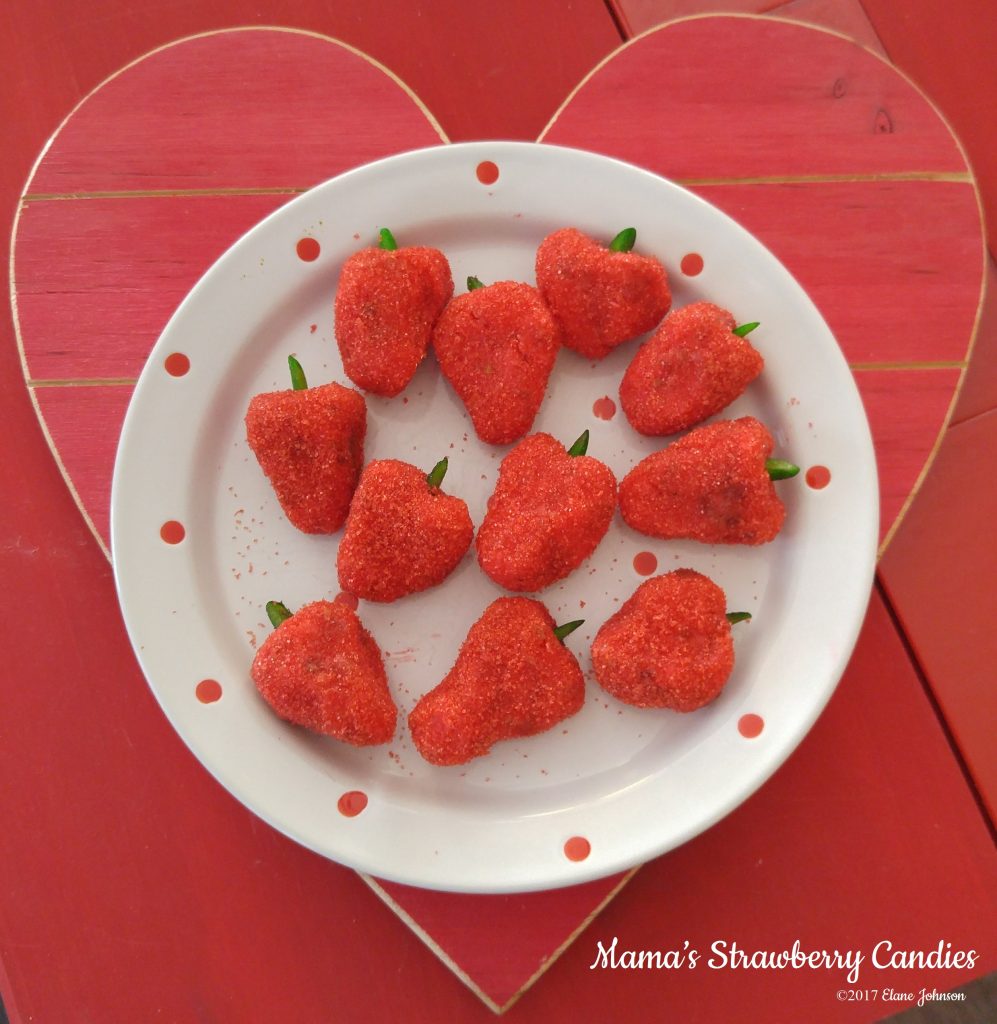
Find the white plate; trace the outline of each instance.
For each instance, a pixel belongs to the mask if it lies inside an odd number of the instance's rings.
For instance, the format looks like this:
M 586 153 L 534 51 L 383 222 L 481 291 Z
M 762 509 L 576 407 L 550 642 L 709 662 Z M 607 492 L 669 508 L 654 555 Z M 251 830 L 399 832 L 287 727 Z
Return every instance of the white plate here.
M 205 275 L 169 322 L 138 383 L 121 435 L 112 494 L 112 540 L 117 587 L 131 640 L 156 697 L 184 742 L 233 795 L 274 827 L 323 855 L 381 877 L 430 888 L 485 892 L 543 889 L 585 881 L 630 867 L 685 842 L 737 806 L 773 772 L 811 727 L 844 670 L 862 621 L 874 570 L 878 515 L 874 454 L 861 402 L 843 357 L 819 313 L 782 265 L 738 225 L 699 198 L 648 172 L 598 155 L 532 143 L 476 143 L 416 151 L 351 171 L 288 203 L 244 236 Z M 466 276 L 533 281 L 534 249 L 547 232 L 570 225 L 606 239 L 628 225 L 638 227 L 638 250 L 658 254 L 670 272 L 675 308 L 705 298 L 731 309 L 738 321 L 761 320 L 752 340 L 766 358 L 766 371 L 723 416 L 756 415 L 775 433 L 779 456 L 831 469 L 831 485 L 815 491 L 800 477 L 777 485 L 788 507 L 787 525 L 775 542 L 755 550 L 652 541 L 629 530 L 618 517 L 590 562 L 540 595 L 559 622 L 583 616 L 587 623 L 568 640 L 589 677 L 586 706 L 579 715 L 544 736 L 502 744 L 468 767 L 430 767 L 415 753 L 403 721 L 415 701 L 446 674 L 469 627 L 501 591 L 479 571 L 472 552 L 442 587 L 385 606 L 361 601 L 359 613 L 383 650 L 391 688 L 401 710 L 397 738 L 386 747 L 358 750 L 284 724 L 260 700 L 248 675 L 255 648 L 269 634 L 264 602 L 278 598 L 293 608 L 338 594 L 335 561 L 338 537 L 304 536 L 286 522 L 245 441 L 243 417 L 252 394 L 288 387 L 286 356 L 297 353 L 312 384 L 345 379 L 333 336 L 333 298 L 342 261 L 389 225 L 400 243 L 438 246 L 448 255 L 459 292 Z M 736 627 L 736 668 L 717 702 L 691 715 L 632 709 L 604 695 L 592 679 L 588 647 L 597 630 L 642 581 L 631 563 L 642 550 L 656 554 L 660 572 L 687 565 L 710 575 L 726 590 L 729 608 L 753 612 L 753 622 Z M 465 498 L 478 525 L 503 452 L 478 442 L 465 412 L 429 357 L 401 398 L 368 398 L 367 459 L 397 457 L 428 469 L 444 454 L 451 460 L 444 488 Z M 596 364 L 563 350 L 534 428 L 570 442 L 590 428 L 589 454 L 606 461 L 619 477 L 662 442 L 637 436 L 620 411 L 608 422 L 592 415 L 596 399 L 613 397 L 637 342 Z M 364 812 L 348 818 L 337 809 L 342 793 L 366 793 Z M 202 704 L 194 690 L 204 678 L 221 683 L 222 699 Z M 171 519 L 182 523 L 187 534 L 180 544 L 163 543 L 160 526 Z M 297 257 L 296 244 L 306 235 L 320 242 L 320 256 L 310 263 Z M 578 862 L 565 856 L 565 844 L 572 836 L 587 839 L 591 853 Z M 163 363 L 175 351 L 190 357 L 190 372 L 175 378 Z M 751 740 L 737 726 L 745 713 L 761 716 L 765 729 Z M 678 267 L 687 252 L 703 256 L 703 273 L 686 278 Z M 482 185 L 475 170 L 484 159 L 498 164 L 498 182 Z

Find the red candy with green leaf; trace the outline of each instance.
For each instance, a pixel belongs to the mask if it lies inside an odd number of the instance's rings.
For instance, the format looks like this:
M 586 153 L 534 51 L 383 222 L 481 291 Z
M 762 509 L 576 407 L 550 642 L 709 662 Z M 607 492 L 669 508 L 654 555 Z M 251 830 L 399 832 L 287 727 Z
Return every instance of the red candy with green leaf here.
M 738 326 L 730 313 L 710 303 L 699 302 L 672 312 L 655 333 L 639 350 L 624 374 L 619 391 L 622 408 L 630 424 L 640 433 L 651 436 L 670 435 L 693 426 L 722 410 L 737 398 L 762 371 L 764 364 L 762 357 L 746 339 L 746 335 L 759 326 L 757 322 Z
M 257 395 L 251 400 L 245 419 L 248 442 L 270 483 L 287 518 L 296 527 L 306 533 L 333 533 L 343 525 L 362 469 L 366 426 L 366 403 L 359 393 L 335 383 L 308 388 L 302 368 L 293 355 L 289 360 L 293 389 Z
M 441 683 L 422 697 L 409 715 L 409 727 L 416 748 L 424 759 L 435 765 L 459 765 L 488 753 L 496 742 L 543 733 L 580 710 L 584 702 L 585 682 L 577 660 L 562 642 L 569 632 L 581 624 L 579 620 L 559 627 L 541 602 L 523 597 L 506 597 L 495 600 L 470 629 L 453 667 Z
M 468 278 L 468 292 L 453 299 L 442 313 L 433 332 L 433 347 L 442 372 L 466 407 L 478 437 L 488 444 L 508 444 L 524 436 L 530 429 L 541 404 L 560 345 L 557 325 L 536 289 L 522 282 L 505 281 L 484 285 L 474 277 Z
M 775 538 L 784 523 L 785 509 L 772 481 L 797 475 L 799 468 L 788 462 L 771 458 L 775 441 L 762 423 L 751 417 L 707 423 L 638 463 L 620 483 L 619 504 L 623 520 L 642 534 L 665 539 L 689 539 L 711 544 L 763 544 Z
M 335 333 L 345 373 L 359 387 L 376 394 L 389 397 L 399 394 L 410 381 L 426 354 L 435 322 L 453 294 L 452 274 L 446 257 L 437 249 L 416 246 L 399 248 L 389 230 L 382 228 L 380 246 L 363 249 L 348 259 L 342 269 L 335 301 Z
M 398 713 L 389 691 L 380 650 L 353 610 L 340 603 L 321 601 L 306 605 L 292 615 L 280 602 L 269 602 L 266 610 L 276 628 L 256 653 L 250 674 L 262 697 L 282 719 L 358 747 L 388 743 L 394 735 Z
M 645 581 L 600 629 L 592 643 L 591 652 L 595 678 L 605 691 L 625 703 L 642 708 L 667 708 L 682 712 L 694 711 L 713 701 L 726 685 L 734 666 L 734 648 L 730 624 L 751 617 L 746 613 L 727 613 L 725 592 L 708 577 L 689 569 L 680 569 Z
M 616 504 L 616 481 L 611 470 L 603 463 L 586 455 L 589 431 L 585 432 L 568 451 L 557 439 L 542 433 L 528 436 L 507 454 L 500 465 L 498 481 L 476 539 L 478 561 L 483 571 L 498 585 L 515 592 L 536 592 L 569 575 L 593 553 L 610 526 Z
M 566 228 L 555 232 L 544 239 L 537 250 L 535 266 L 537 286 L 561 328 L 563 345 L 591 359 L 602 359 L 618 346 L 653 329 L 667 312 L 672 302 L 665 269 L 656 258 L 631 252 L 636 240 L 636 230 L 630 227 L 619 233 L 606 247 L 574 228 Z
M 353 499 L 337 558 L 340 588 L 358 597 L 379 602 L 390 602 L 437 585 L 450 575 L 469 548 L 474 534 L 466 502 L 439 489 L 448 465 L 445 458 L 428 475 L 413 465 L 396 460 L 372 460 L 364 470 Z

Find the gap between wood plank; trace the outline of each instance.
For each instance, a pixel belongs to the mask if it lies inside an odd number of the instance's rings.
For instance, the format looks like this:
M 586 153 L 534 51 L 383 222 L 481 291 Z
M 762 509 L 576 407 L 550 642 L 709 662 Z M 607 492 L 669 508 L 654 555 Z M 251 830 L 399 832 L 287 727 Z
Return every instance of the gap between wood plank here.
M 974 178 L 967 172 L 916 171 L 876 172 L 849 174 L 778 175 L 747 177 L 701 177 L 668 179 L 684 187 L 723 186 L 884 182 L 930 182 L 972 184 Z M 269 195 L 298 195 L 310 191 L 310 187 L 302 186 L 139 190 L 84 191 L 60 193 L 25 193 L 22 197 L 23 204 L 72 200 L 219 197 Z
M 953 360 L 949 361 L 897 362 L 893 363 L 885 362 L 849 363 L 849 368 L 854 372 L 908 371 L 957 370 L 966 369 L 966 361 Z M 129 386 L 137 384 L 138 377 L 121 377 L 119 378 L 62 378 L 40 379 L 29 378 L 26 381 L 27 387 L 35 389 L 69 387 Z
M 887 591 L 877 572 L 874 585 L 878 594 L 881 598 L 906 655 L 918 679 L 973 798 L 974 802 L 993 841 L 997 845 L 997 824 L 991 819 L 968 764 L 958 744 L 919 660 L 907 635 Z

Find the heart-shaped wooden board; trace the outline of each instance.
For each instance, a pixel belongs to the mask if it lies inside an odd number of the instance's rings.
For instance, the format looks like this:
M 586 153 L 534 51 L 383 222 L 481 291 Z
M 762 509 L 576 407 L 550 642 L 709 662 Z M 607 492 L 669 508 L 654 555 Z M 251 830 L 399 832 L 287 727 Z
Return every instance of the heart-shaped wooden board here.
M 887 539 L 931 458 L 967 361 L 983 287 L 983 242 L 976 188 L 959 145 L 932 105 L 889 64 L 841 36 L 773 19 L 714 17 L 677 21 L 640 37 L 593 70 L 547 127 L 541 140 L 605 152 L 675 179 L 723 209 L 757 235 L 796 275 L 827 318 L 856 374 L 876 440 L 882 493 L 882 538 Z M 253 224 L 292 196 L 325 179 L 382 156 L 447 141 L 430 114 L 384 67 L 334 40 L 291 30 L 231 30 L 184 40 L 148 55 L 110 78 L 70 115 L 40 158 L 23 197 L 13 239 L 13 301 L 26 381 L 56 458 L 85 518 L 107 552 L 110 481 L 118 435 L 135 379 L 170 314 L 208 266 Z M 385 885 L 378 890 L 494 1007 L 504 1005 L 620 884 L 616 877 L 560 897 L 566 914 L 489 903 L 514 935 L 525 912 L 534 940 L 497 978 L 489 943 L 464 942 L 445 922 L 464 918 L 480 898 L 422 893 Z

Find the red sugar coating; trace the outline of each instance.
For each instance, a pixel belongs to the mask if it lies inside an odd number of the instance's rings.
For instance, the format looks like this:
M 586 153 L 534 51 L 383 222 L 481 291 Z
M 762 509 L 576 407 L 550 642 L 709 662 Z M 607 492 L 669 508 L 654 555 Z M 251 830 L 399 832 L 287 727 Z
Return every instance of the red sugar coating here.
M 631 252 L 614 252 L 573 228 L 565 228 L 546 237 L 537 250 L 535 267 L 537 286 L 561 327 L 563 344 L 589 358 L 598 359 L 607 355 L 613 348 L 654 328 L 669 310 L 671 297 L 665 270 L 656 258 Z
M 346 374 L 358 386 L 379 395 L 395 396 L 408 384 L 427 351 L 434 323 L 454 292 L 450 266 L 442 252 L 428 247 L 406 247 L 395 250 L 367 248 L 351 256 L 343 266 L 335 299 L 335 333 Z
M 766 470 L 765 462 L 773 450 L 773 438 L 765 426 L 752 417 L 706 424 L 641 461 L 620 483 L 619 500 L 622 517 L 633 529 L 650 536 L 669 539 L 690 539 L 706 543 L 758 545 L 772 540 L 784 525 L 785 509 Z
M 580 710 L 584 702 L 585 680 L 575 657 L 554 635 L 555 621 L 542 603 L 525 597 L 502 597 L 493 602 L 471 628 L 454 665 L 442 682 L 422 697 L 409 716 L 409 726 L 415 746 L 424 759 L 435 765 L 458 765 L 488 753 L 494 743 L 502 740 L 533 735 L 547 730 Z
M 380 650 L 355 613 L 341 603 L 321 601 L 305 605 L 277 628 L 260 647 L 252 663 L 251 675 L 261 695 L 282 719 L 357 746 L 380 744 L 390 741 L 395 733 L 397 710 L 390 695 Z
M 616 480 L 608 466 L 589 456 L 569 456 L 563 444 L 545 433 L 528 436 L 507 454 L 500 465 L 498 480 L 476 539 L 478 561 L 483 571 L 495 582 L 508 590 L 533 593 L 570 574 L 593 553 L 610 526 L 616 503 Z
M 433 347 L 442 372 L 466 406 L 479 438 L 489 444 L 508 444 L 527 434 L 539 409 L 560 344 L 558 327 L 536 289 L 519 282 L 503 281 L 469 291 L 453 299 L 440 316 L 433 333 Z
M 359 392 L 333 383 L 299 391 L 290 390 L 257 395 L 251 400 L 245 419 L 248 442 L 270 482 L 286 516 L 294 526 L 306 533 L 333 533 L 344 524 L 363 463 L 364 442 L 366 431 L 366 404 Z
M 647 580 L 600 629 L 592 643 L 591 652 L 596 679 L 605 690 L 619 700 L 638 707 L 670 708 L 682 712 L 694 711 L 715 699 L 729 678 L 735 661 L 730 625 L 726 619 L 726 598 L 722 589 L 706 576 L 685 568 Z
M 425 472 L 417 467 L 395 460 L 371 461 L 364 470 L 353 499 L 337 558 L 339 584 L 342 589 L 358 597 L 379 602 L 388 602 L 439 584 L 454 570 L 470 546 L 473 536 L 473 527 L 465 501 L 429 486 Z
M 729 312 L 709 303 L 699 302 L 672 312 L 648 342 L 641 347 L 625 372 L 620 388 L 621 405 L 631 425 L 640 433 L 653 436 L 670 435 L 692 426 L 720 411 L 737 398 L 762 371 L 764 363 L 761 356 L 746 339 L 734 334 L 735 321 Z

